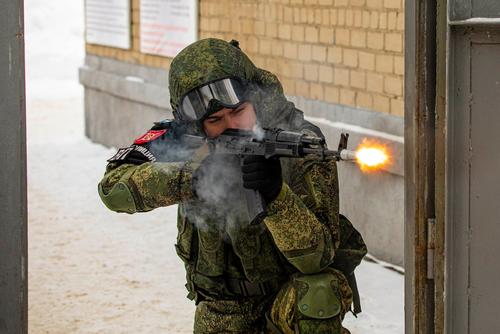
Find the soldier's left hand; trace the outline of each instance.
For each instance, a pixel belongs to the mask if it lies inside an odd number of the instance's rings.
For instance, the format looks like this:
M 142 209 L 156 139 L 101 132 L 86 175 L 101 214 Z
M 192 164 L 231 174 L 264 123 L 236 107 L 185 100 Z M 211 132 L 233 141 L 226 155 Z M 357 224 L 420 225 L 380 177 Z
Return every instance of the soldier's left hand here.
M 267 159 L 261 156 L 245 156 L 242 163 L 243 185 L 245 188 L 257 190 L 260 192 L 266 202 L 269 203 L 277 197 L 281 190 L 282 184 L 282 174 L 280 161 L 276 158 Z

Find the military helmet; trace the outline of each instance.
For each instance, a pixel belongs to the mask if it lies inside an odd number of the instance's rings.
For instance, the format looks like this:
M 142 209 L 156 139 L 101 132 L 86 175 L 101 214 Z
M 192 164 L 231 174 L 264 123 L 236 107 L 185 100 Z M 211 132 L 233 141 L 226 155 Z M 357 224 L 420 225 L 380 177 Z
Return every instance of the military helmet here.
M 170 101 L 175 117 L 181 119 L 202 120 L 205 113 L 209 113 L 223 107 L 235 107 L 244 100 L 252 103 L 256 112 L 259 123 L 266 127 L 278 126 L 288 128 L 282 124 L 287 122 L 296 111 L 292 104 L 286 100 L 281 84 L 275 75 L 265 70 L 256 67 L 246 54 L 241 50 L 237 41 L 226 42 L 220 39 L 208 38 L 194 42 L 182 50 L 173 60 L 171 64 L 169 78 Z M 216 104 L 209 104 L 213 100 L 217 100 Z

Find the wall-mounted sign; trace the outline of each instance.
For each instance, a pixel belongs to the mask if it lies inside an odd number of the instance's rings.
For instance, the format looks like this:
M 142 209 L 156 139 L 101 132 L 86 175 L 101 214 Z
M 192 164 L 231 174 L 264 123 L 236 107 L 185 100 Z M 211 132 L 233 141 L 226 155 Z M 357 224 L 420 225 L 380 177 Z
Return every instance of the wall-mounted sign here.
M 155 54 L 170 57 L 174 57 L 180 50 L 197 40 L 198 20 L 198 0 L 140 0 L 140 48 L 142 53 Z
M 127 49 L 131 48 L 130 33 L 130 0 L 85 0 L 85 11 L 86 39 L 87 43 L 109 46 Z

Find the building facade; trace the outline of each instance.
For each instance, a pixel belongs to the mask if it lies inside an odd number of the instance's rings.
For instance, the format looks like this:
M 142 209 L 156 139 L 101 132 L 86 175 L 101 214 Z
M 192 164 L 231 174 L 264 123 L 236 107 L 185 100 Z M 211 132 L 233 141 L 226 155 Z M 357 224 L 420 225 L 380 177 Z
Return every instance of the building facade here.
M 284 0 L 262 1 L 226 0 L 199 0 L 197 4 L 197 39 L 213 37 L 227 40 L 236 39 L 255 64 L 276 74 L 282 82 L 285 93 L 305 114 L 306 118 L 322 128 L 331 147 L 336 147 L 341 132 L 348 132 L 350 136 L 349 148 L 354 149 L 364 139 L 375 140 L 386 145 L 391 153 L 391 164 L 377 173 L 364 173 L 353 163 L 339 163 L 339 169 L 341 212 L 347 215 L 365 236 L 370 253 L 379 258 L 398 265 L 403 265 L 404 204 L 403 127 L 404 100 L 403 93 L 404 69 L 404 9 L 402 0 Z M 139 0 L 131 0 L 130 5 L 130 47 L 125 49 L 86 42 L 86 62 L 80 69 L 80 81 L 85 87 L 86 135 L 94 141 L 114 147 L 126 146 L 150 127 L 153 121 L 171 117 L 168 88 L 168 71 L 172 58 L 141 52 L 141 4 Z

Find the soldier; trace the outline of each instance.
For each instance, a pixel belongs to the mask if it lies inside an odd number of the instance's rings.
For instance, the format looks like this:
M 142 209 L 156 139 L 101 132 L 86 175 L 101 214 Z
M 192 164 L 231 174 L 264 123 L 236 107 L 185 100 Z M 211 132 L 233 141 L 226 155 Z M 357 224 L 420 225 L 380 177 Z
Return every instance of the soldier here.
M 322 162 L 311 158 L 297 159 L 268 159 L 249 155 L 240 162 L 239 157 L 210 154 L 185 154 L 184 161 L 158 162 L 146 148 L 167 131 L 160 121 L 145 135 L 135 141 L 134 148 L 120 152 L 111 159 L 99 187 L 100 197 L 110 210 L 131 213 L 148 211 L 158 207 L 178 204 L 178 233 L 176 249 L 186 268 L 188 297 L 196 302 L 194 333 L 349 333 L 341 324 L 345 314 L 351 309 L 353 295 L 347 279 L 366 252 L 362 239 L 347 221 L 339 220 L 338 181 L 335 161 Z M 217 39 L 203 39 L 188 46 L 173 59 L 170 70 L 169 87 L 174 118 L 194 125 L 191 130 L 208 137 L 216 137 L 229 128 L 250 130 L 258 126 L 269 128 L 277 127 L 288 130 L 323 136 L 319 128 L 304 120 L 303 113 L 286 100 L 280 83 L 275 75 L 255 66 L 240 49 L 236 41 L 227 42 Z M 267 205 L 264 217 L 250 224 L 241 192 L 243 188 L 258 190 Z M 353 261 L 337 261 L 338 254 L 347 237 L 358 246 L 350 255 Z

